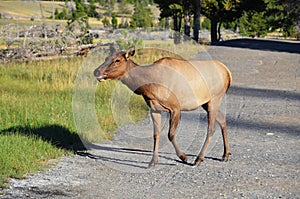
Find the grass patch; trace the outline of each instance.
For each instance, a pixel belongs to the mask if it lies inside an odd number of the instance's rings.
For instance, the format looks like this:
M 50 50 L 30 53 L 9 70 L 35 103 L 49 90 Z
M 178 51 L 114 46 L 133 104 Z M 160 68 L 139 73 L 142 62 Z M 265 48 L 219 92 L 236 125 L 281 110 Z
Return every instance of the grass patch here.
M 21 179 L 25 174 L 34 172 L 42 169 L 46 162 L 50 159 L 57 158 L 61 156 L 65 153 L 62 149 L 57 148 L 48 142 L 46 142 L 39 137 L 35 136 L 26 136 L 21 133 L 23 132 L 14 132 L 16 133 L 1 134 L 0 139 L 0 188 L 4 188 L 4 183 L 7 183 L 7 178 L 11 177 Z
M 4 182 L 6 182 L 8 177 L 21 178 L 27 173 L 31 173 L 42 168 L 47 160 L 59 157 L 68 150 L 83 150 L 84 146 L 79 136 L 73 116 L 72 107 L 72 102 L 74 83 L 78 72 L 83 62 L 83 58 L 76 58 L 72 59 L 61 59 L 48 61 L 20 63 L 14 62 L 6 63 L 0 65 L 0 100 L 1 104 L 0 113 L 0 187 L 4 187 Z M 95 109 L 98 113 L 96 118 L 109 138 L 113 137 L 111 132 L 115 131 L 117 127 L 111 112 L 110 89 L 119 83 L 111 81 L 104 84 L 98 84 L 95 96 Z M 146 108 L 141 99 L 137 96 L 132 99 L 132 110 L 139 108 L 140 110 L 131 112 L 136 121 L 142 119 L 141 115 L 146 113 Z M 86 107 L 81 107 L 83 111 Z
M 2 107 L 0 111 L 0 125 L 1 129 L 6 129 L 15 126 L 26 126 L 34 128 L 52 124 L 59 124 L 68 128 L 74 131 L 72 120 L 71 106 L 73 82 L 81 62 L 80 58 L 71 60 L 56 60 L 41 62 L 15 63 L 15 62 L 4 64 L 0 67 L 0 76 L 2 83 L 0 86 L 0 98 L 2 103 Z
M 71 105 L 73 81 L 82 60 L 77 59 L 71 60 L 57 60 L 41 62 L 37 62 L 19 63 L 13 62 L 0 65 L 0 78 L 2 83 L 0 85 L 0 99 L 1 103 L 0 116 L 0 187 L 4 187 L 4 183 L 8 177 L 21 178 L 27 173 L 31 173 L 41 168 L 47 160 L 59 157 L 63 154 L 68 152 L 64 149 L 75 149 L 81 142 L 76 132 L 72 119 Z

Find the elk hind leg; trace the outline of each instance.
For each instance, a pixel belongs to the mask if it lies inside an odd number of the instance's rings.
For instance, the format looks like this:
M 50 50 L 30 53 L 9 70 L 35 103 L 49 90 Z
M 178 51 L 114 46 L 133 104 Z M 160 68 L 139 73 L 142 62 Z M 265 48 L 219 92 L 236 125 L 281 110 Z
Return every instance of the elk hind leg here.
M 226 122 L 226 118 L 222 112 L 218 111 L 216 119 L 219 124 L 221 128 L 223 140 L 224 148 L 224 153 L 222 159 L 224 161 L 228 161 L 229 155 L 231 155 L 230 149 L 229 146 L 227 131 Z
M 205 103 L 202 107 L 207 111 L 208 119 L 207 135 L 204 143 L 199 154 L 196 159 L 194 163 L 194 165 L 198 165 L 204 160 L 205 154 L 209 144 L 211 141 L 213 135 L 216 129 L 215 125 L 216 117 L 218 109 L 214 109 L 219 107 L 213 106 L 212 101 L 211 101 L 206 104 Z

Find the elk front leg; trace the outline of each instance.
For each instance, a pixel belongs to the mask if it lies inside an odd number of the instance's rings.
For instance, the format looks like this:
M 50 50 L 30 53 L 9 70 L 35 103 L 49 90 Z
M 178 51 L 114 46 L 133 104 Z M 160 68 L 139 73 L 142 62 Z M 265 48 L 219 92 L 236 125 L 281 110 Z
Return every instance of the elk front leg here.
M 181 151 L 178 146 L 176 142 L 175 136 L 177 127 L 180 119 L 180 111 L 178 110 L 171 110 L 170 113 L 170 124 L 168 136 L 169 139 L 172 143 L 175 149 L 177 155 L 183 162 L 187 162 L 186 154 Z
M 161 112 L 152 110 L 150 112 L 153 123 L 154 133 L 153 138 L 154 136 L 154 138 L 153 156 L 151 162 L 149 163 L 149 167 L 154 167 L 158 161 L 158 151 L 159 145 L 161 122 Z

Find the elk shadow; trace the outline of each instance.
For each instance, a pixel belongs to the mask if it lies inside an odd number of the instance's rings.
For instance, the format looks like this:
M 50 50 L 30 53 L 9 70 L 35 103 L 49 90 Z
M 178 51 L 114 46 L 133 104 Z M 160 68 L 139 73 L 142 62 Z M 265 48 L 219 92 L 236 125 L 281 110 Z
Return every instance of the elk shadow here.
M 8 128 L 0 131 L 0 134 L 19 134 L 27 136 L 31 136 L 40 138 L 45 141 L 50 143 L 54 146 L 67 150 L 76 152 L 77 151 L 82 150 L 86 150 L 85 143 L 87 143 L 88 142 L 84 140 L 76 133 L 71 131 L 65 127 L 58 125 L 53 124 L 55 125 L 48 125 L 36 128 L 35 128 L 28 126 L 17 126 Z
M 88 146 L 89 149 L 93 149 L 90 151 L 80 151 L 76 152 L 77 155 L 100 161 L 104 163 L 112 163 L 116 165 L 125 166 L 136 168 L 145 169 L 149 168 L 148 165 L 152 157 L 153 152 L 152 150 L 133 148 L 122 147 L 117 145 L 95 144 L 90 143 Z M 159 152 L 159 158 L 165 161 L 159 161 L 157 165 L 170 166 L 174 166 L 176 162 L 181 163 L 185 163 L 174 158 L 170 156 L 175 153 L 165 152 Z M 138 156 L 142 156 L 147 157 L 147 160 L 138 158 Z

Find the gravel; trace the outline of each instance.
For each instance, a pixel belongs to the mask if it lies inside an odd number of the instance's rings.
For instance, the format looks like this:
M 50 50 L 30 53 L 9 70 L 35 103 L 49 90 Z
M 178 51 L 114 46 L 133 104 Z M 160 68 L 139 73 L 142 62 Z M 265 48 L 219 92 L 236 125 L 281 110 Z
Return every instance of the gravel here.
M 204 161 L 200 166 L 194 167 L 180 162 L 167 138 L 168 116 L 164 115 L 162 136 L 160 144 L 159 157 L 159 163 L 154 169 L 147 169 L 152 153 L 152 124 L 149 117 L 137 125 L 129 125 L 119 130 L 114 141 L 91 145 L 90 150 L 79 152 L 73 156 L 65 156 L 57 160 L 49 161 L 54 165 L 44 171 L 29 175 L 23 180 L 11 179 L 7 189 L 3 190 L 2 198 L 171 198 L 300 198 L 300 124 L 300 92 L 299 88 L 300 78 L 300 58 L 299 53 L 272 51 L 272 47 L 257 50 L 245 48 L 236 48 L 232 46 L 213 46 L 208 51 L 209 55 L 224 62 L 232 71 L 233 83 L 222 106 L 222 110 L 226 112 L 230 144 L 232 155 L 227 163 L 220 161 L 223 151 L 223 147 L 220 129 L 217 129 Z M 189 162 L 193 162 L 204 141 L 206 133 L 206 116 L 204 111 L 200 109 L 195 111 L 183 113 L 177 135 L 178 144 L 187 153 Z

